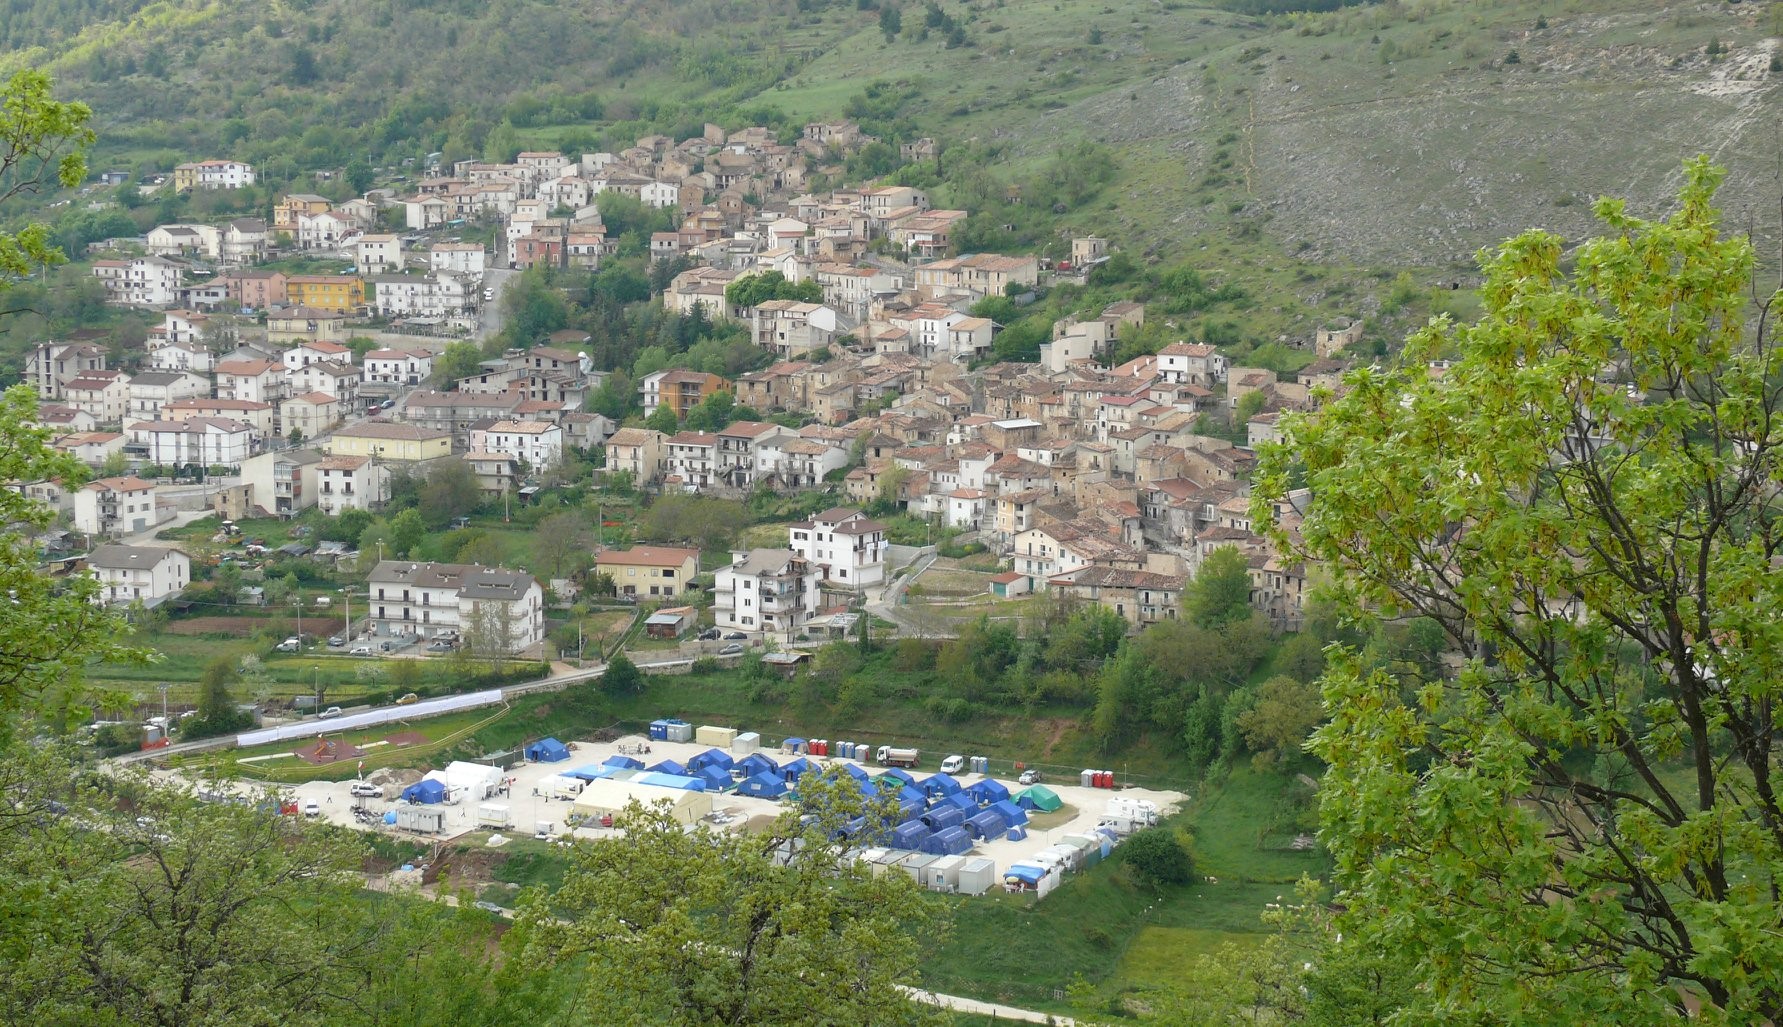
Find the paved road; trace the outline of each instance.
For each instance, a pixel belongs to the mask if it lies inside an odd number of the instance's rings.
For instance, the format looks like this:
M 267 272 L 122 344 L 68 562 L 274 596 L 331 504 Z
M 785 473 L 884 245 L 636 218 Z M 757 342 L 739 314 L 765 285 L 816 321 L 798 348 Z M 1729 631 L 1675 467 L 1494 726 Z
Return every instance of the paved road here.
M 900 576 L 874 598 L 870 596 L 865 605 L 866 612 L 897 624 L 900 634 L 938 638 L 953 637 L 955 633 L 949 622 L 941 618 L 930 618 L 920 623 L 899 605 L 907 587 L 937 560 L 938 553 L 932 551 L 917 558 L 910 566 L 910 571 Z
M 493 290 L 493 298 L 482 303 L 479 313 L 479 326 L 475 337 L 479 341 L 492 337 L 500 332 L 504 324 L 504 315 L 502 311 L 502 301 L 506 289 L 518 272 L 505 268 L 505 260 L 500 267 L 493 266 L 485 271 L 484 287 Z M 489 259 L 493 262 L 498 254 L 491 254 Z

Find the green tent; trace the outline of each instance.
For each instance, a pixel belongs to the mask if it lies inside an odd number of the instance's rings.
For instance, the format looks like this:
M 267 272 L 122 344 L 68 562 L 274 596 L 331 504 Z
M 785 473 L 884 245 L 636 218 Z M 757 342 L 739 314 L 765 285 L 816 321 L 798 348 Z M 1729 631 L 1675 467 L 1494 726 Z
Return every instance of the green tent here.
M 1024 809 L 1052 812 L 1058 810 L 1063 804 L 1058 795 L 1045 785 L 1034 785 L 1016 795 L 1015 802 Z

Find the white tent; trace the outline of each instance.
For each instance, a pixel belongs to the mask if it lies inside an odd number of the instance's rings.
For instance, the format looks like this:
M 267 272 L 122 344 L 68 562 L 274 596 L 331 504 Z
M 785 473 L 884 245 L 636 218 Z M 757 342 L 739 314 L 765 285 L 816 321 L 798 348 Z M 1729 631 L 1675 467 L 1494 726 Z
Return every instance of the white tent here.
M 503 771 L 497 767 L 459 761 L 454 761 L 445 768 L 444 779 L 448 788 L 454 790 L 463 789 L 470 800 L 479 801 L 489 798 L 498 792 L 504 779 Z
M 665 801 L 670 802 L 670 814 L 681 823 L 692 824 L 712 812 L 714 805 L 711 793 L 604 779 L 589 781 L 573 804 L 575 811 L 584 815 L 597 817 L 606 814 L 618 814 L 633 798 L 646 806 Z

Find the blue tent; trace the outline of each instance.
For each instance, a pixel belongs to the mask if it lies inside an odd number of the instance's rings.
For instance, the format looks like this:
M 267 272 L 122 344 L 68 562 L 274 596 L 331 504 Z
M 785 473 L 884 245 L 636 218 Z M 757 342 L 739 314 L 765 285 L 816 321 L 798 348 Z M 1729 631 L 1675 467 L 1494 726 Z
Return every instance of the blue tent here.
M 914 803 L 927 807 L 927 796 L 913 785 L 905 785 L 900 791 L 898 796 L 900 803 Z
M 807 745 L 807 740 L 800 737 L 788 737 L 783 740 L 781 748 L 784 753 L 802 754 L 806 751 Z
M 645 768 L 645 764 L 641 761 L 628 756 L 618 755 L 612 755 L 602 761 L 601 766 L 612 767 L 624 769 L 636 769 L 641 770 Z
M 796 782 L 800 776 L 814 768 L 804 757 L 798 757 L 779 768 L 780 775 L 789 783 Z
M 950 805 L 934 807 L 921 817 L 921 821 L 926 824 L 933 830 L 938 831 L 963 824 L 966 818 L 964 812 L 956 807 Z
M 560 772 L 560 776 L 575 778 L 585 781 L 590 781 L 606 777 L 614 768 L 591 764 Z
M 900 768 L 891 768 L 884 771 L 879 777 L 883 787 L 891 788 L 888 782 L 895 780 L 901 785 L 914 785 L 915 779 L 912 775 Z
M 1029 819 L 1027 812 L 1014 802 L 1006 799 L 994 803 L 988 808 L 999 813 L 1010 826 L 1025 825 Z
M 852 839 L 864 833 L 867 829 L 867 820 L 863 817 L 858 817 L 850 820 L 838 828 L 832 830 L 831 835 L 832 840 L 844 841 Z
M 917 821 L 897 825 L 890 834 L 888 844 L 890 848 L 905 849 L 916 849 L 931 832 L 927 825 Z
M 1007 868 L 1004 874 L 1005 879 L 1014 879 L 1031 886 L 1037 885 L 1040 880 L 1046 876 L 1046 868 L 1027 864 L 1017 863 Z
M 569 752 L 566 746 L 557 739 L 548 737 L 526 747 L 523 754 L 526 759 L 536 762 L 559 762 L 569 759 Z
M 896 822 L 903 823 L 919 819 L 926 810 L 924 804 L 919 801 L 906 800 L 900 803 L 900 807 Z
M 758 773 L 743 781 L 737 788 L 737 794 L 742 795 L 767 798 L 779 798 L 785 795 L 787 788 L 786 782 L 777 775 L 764 772 Z
M 662 787 L 694 791 L 707 791 L 706 783 L 702 778 L 658 773 L 645 773 L 632 779 L 634 783 Z
M 961 786 L 958 781 L 949 775 L 942 773 L 938 773 L 917 783 L 917 786 L 930 796 L 954 794 L 962 790 Z
M 974 797 L 963 792 L 958 792 L 946 796 L 936 802 L 936 806 L 951 805 L 959 809 L 968 816 L 976 812 L 978 808 L 978 803 Z
M 938 855 L 959 855 L 971 850 L 972 844 L 971 837 L 964 828 L 955 826 L 936 832 L 921 842 L 921 851 Z
M 445 784 L 428 778 L 404 788 L 400 795 L 401 800 L 413 803 L 436 804 L 444 801 L 446 791 Z
M 872 783 L 872 777 L 867 771 L 856 764 L 852 763 L 842 763 L 843 772 L 859 781 L 868 783 Z
M 650 771 L 681 776 L 688 775 L 686 766 L 672 759 L 666 759 L 648 768 Z
M 986 778 L 967 787 L 964 791 L 974 797 L 976 801 L 982 804 L 994 803 L 1009 798 L 1010 794 L 1008 788 L 994 779 Z
M 778 773 L 778 765 L 772 758 L 761 753 L 757 752 L 749 754 L 732 766 L 733 776 L 740 772 L 746 778 L 762 772 Z
M 727 771 L 733 765 L 734 761 L 730 754 L 720 749 L 712 748 L 701 753 L 687 761 L 687 766 L 690 771 L 696 771 L 707 766 L 716 766 Z
M 706 791 L 715 792 L 721 792 L 730 788 L 733 782 L 729 774 L 725 769 L 714 766 L 707 766 L 696 772 L 693 776 L 704 781 Z
M 987 839 L 1003 834 L 1008 825 L 1003 816 L 995 808 L 984 810 L 971 817 L 965 825 L 976 839 Z

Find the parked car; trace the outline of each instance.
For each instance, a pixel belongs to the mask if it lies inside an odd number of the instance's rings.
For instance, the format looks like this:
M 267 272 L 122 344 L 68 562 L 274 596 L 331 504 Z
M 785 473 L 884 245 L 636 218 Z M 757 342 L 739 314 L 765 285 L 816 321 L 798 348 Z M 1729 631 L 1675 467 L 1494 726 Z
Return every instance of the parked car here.
M 341 716 L 342 712 L 342 708 L 337 705 L 329 707 L 318 714 L 318 719 L 331 719 Z
M 427 647 L 427 652 L 441 653 L 451 651 L 453 647 L 452 643 L 443 639 L 438 639 L 429 643 Z
M 364 781 L 355 781 L 350 788 L 350 794 L 354 797 L 382 798 L 384 794 L 383 786 Z
M 1032 769 L 1027 769 L 1022 772 L 1018 779 L 1018 783 L 1022 785 L 1031 785 L 1039 783 L 1042 779 L 1042 775 L 1039 771 Z
M 717 640 L 721 637 L 721 633 L 718 628 L 714 627 L 703 630 L 699 633 L 698 638 L 704 641 Z
M 309 800 L 303 806 L 303 815 L 310 817 L 316 817 L 321 815 L 321 807 L 319 803 L 313 800 Z
M 368 642 L 362 642 L 353 646 L 350 651 L 350 655 L 371 655 L 375 652 L 372 644 Z
M 302 644 L 300 639 L 296 637 L 289 637 L 276 645 L 275 650 L 279 652 L 296 652 L 300 650 Z
M 742 641 L 747 639 L 747 633 L 740 631 L 733 631 L 722 636 L 727 640 Z
M 505 912 L 504 908 L 493 902 L 479 900 L 481 901 L 474 902 L 475 908 L 499 915 Z
M 741 654 L 744 650 L 744 646 L 737 643 L 732 643 L 725 646 L 719 650 L 719 655 L 734 655 Z
M 419 701 L 419 696 L 415 693 L 411 692 L 405 694 L 396 700 L 396 705 L 408 705 L 413 704 Z
M 346 646 L 347 638 L 343 635 L 335 635 L 328 638 L 327 645 L 331 648 L 340 648 Z

